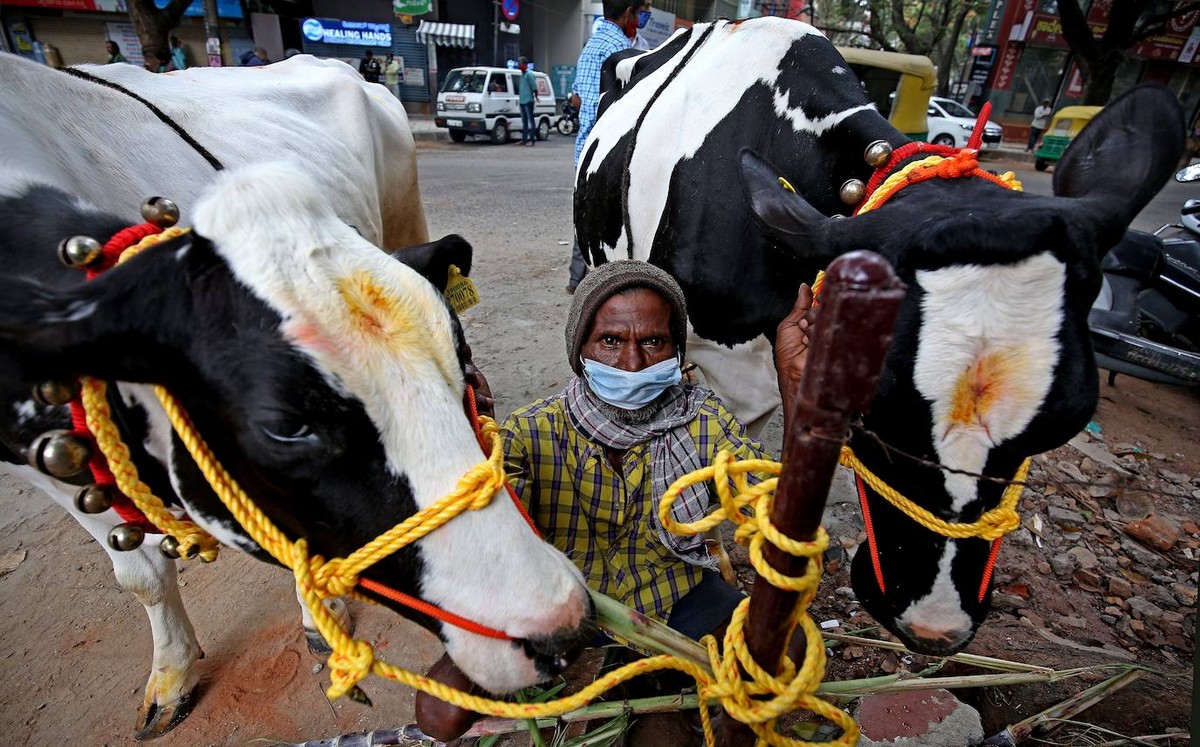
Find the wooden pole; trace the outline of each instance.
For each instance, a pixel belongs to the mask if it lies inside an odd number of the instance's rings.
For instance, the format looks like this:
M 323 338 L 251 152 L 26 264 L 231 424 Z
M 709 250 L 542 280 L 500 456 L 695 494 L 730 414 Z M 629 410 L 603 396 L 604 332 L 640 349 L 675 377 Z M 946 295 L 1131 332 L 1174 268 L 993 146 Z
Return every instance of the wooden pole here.
M 850 419 L 868 407 L 882 366 L 904 290 L 886 260 L 872 252 L 860 251 L 842 255 L 829 266 L 819 301 L 819 318 L 810 330 L 810 352 L 800 390 L 795 399 L 784 438 L 781 472 L 770 521 L 785 535 L 804 542 L 813 539 L 820 524 L 842 443 L 848 438 Z M 798 594 L 777 588 L 756 576 L 746 627 L 746 641 L 751 656 L 766 669 L 775 673 L 788 643 L 783 623 L 790 616 Z M 774 568 L 788 576 L 803 575 L 808 562 L 767 545 L 763 557 Z M 736 747 L 753 744 L 754 736 L 748 727 L 723 718 L 719 743 Z

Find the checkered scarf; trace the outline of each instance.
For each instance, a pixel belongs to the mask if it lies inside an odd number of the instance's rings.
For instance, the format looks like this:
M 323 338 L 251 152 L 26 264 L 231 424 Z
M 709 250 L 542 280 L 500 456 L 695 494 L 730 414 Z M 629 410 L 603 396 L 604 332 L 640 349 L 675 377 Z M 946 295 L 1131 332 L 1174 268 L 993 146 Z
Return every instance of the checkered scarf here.
M 701 535 L 686 537 L 667 532 L 658 519 L 657 510 L 658 500 L 675 479 L 704 466 L 688 425 L 697 418 L 701 407 L 711 393 L 700 387 L 672 385 L 660 398 L 653 418 L 645 423 L 629 424 L 612 421 L 597 405 L 595 397 L 581 377 L 574 377 L 564 391 L 565 408 L 573 425 L 588 437 L 606 446 L 623 451 L 643 442 L 650 441 L 652 503 L 651 523 L 660 541 L 677 556 L 691 564 L 712 569 L 717 567 L 717 558 L 708 555 Z M 708 483 L 700 483 L 684 489 L 671 508 L 674 521 L 685 523 L 697 521 L 705 516 L 710 502 Z

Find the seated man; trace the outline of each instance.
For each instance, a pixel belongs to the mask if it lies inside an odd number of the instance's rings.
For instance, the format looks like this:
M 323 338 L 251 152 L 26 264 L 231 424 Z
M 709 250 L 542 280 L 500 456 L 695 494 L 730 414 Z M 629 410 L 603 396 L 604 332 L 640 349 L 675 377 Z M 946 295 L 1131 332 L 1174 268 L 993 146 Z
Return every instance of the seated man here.
M 751 438 L 710 390 L 682 383 L 680 366 L 686 346 L 687 318 L 684 296 L 676 281 L 659 268 L 640 261 L 620 261 L 599 266 L 578 285 L 567 322 L 566 348 L 574 376 L 562 392 L 514 411 L 501 427 L 508 476 L 543 535 L 582 569 L 588 585 L 697 640 L 726 624 L 744 594 L 721 579 L 701 537 L 682 537 L 665 532 L 656 515 L 659 498 L 678 477 L 711 464 L 721 449 L 740 459 L 770 458 L 760 443 Z M 792 313 L 778 326 L 776 360 L 785 412 L 789 412 L 804 364 L 811 293 L 804 285 Z M 443 739 L 455 738 L 470 725 L 470 714 L 418 693 L 416 718 L 426 734 Z M 710 482 L 687 488 L 672 507 L 676 521 L 691 523 L 705 516 L 716 499 Z M 462 689 L 471 685 L 445 656 L 428 675 Z M 483 412 L 490 401 L 482 377 L 475 376 L 484 393 Z

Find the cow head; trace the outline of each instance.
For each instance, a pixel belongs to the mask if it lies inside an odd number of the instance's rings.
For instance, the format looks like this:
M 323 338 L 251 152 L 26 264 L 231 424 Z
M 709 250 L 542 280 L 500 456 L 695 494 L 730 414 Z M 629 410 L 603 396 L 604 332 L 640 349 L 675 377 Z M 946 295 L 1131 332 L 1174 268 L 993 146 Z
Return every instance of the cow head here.
M 895 325 L 893 340 L 874 400 L 851 444 L 860 459 L 889 485 L 944 520 L 969 523 L 994 506 L 1025 458 L 1063 444 L 1086 424 L 1096 405 L 1097 375 L 1088 336 L 1087 313 L 1100 285 L 1099 262 L 1166 179 L 1183 149 L 1182 115 L 1173 95 L 1161 87 L 1143 87 L 1113 102 L 1082 132 L 1056 167 L 1053 198 L 1010 191 L 982 179 L 933 180 L 909 186 L 876 211 L 845 219 L 828 219 L 799 197 L 780 188 L 775 169 L 743 150 L 742 173 L 752 209 L 772 245 L 801 265 L 818 259 L 820 265 L 851 249 L 871 249 L 890 260 L 909 289 Z M 856 555 L 851 573 L 856 593 L 871 614 L 915 651 L 946 655 L 966 645 L 985 616 L 991 599 L 986 569 L 991 544 L 981 539 L 949 540 L 917 524 L 867 488 L 867 496 L 883 583 L 879 582 L 866 544 Z
M 274 523 L 292 538 L 306 537 L 314 555 L 345 557 L 417 511 L 449 494 L 483 455 L 464 410 L 466 346 L 458 320 L 441 295 L 450 262 L 469 269 L 470 246 L 456 237 L 391 258 L 337 218 L 306 173 L 285 165 L 262 165 L 220 175 L 194 213 L 194 231 L 152 248 L 91 282 L 62 290 L 25 278 L 0 278 L 0 376 L 30 379 L 80 373 L 128 382 L 162 383 L 174 394 L 225 467 Z M 579 572 L 565 557 L 535 535 L 502 489 L 488 507 L 466 511 L 420 541 L 371 566 L 363 576 L 513 636 L 511 642 L 487 638 L 398 607 L 441 637 L 450 656 L 471 679 L 493 692 L 509 692 L 560 672 L 591 634 L 590 604 Z M 196 520 L 226 543 L 258 554 L 259 549 L 219 502 L 177 439 L 165 448 L 173 484 Z M 26 248 L 53 254 L 55 241 L 112 221 L 64 200 L 43 220 L 55 226 L 46 245 Z

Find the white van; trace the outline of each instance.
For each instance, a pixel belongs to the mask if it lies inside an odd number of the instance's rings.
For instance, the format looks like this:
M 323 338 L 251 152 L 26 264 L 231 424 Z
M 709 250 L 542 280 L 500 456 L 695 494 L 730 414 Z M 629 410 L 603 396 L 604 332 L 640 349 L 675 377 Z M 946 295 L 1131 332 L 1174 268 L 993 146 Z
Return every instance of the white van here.
M 451 69 L 437 98 L 435 126 L 449 128 L 452 141 L 463 142 L 468 135 L 489 135 L 494 143 L 500 144 L 508 142 L 511 132 L 521 132 L 522 126 L 518 95 L 521 72 L 515 69 L 488 67 L 468 67 Z M 535 71 L 536 93 L 534 112 L 538 140 L 546 140 L 556 115 L 556 103 L 549 75 Z

